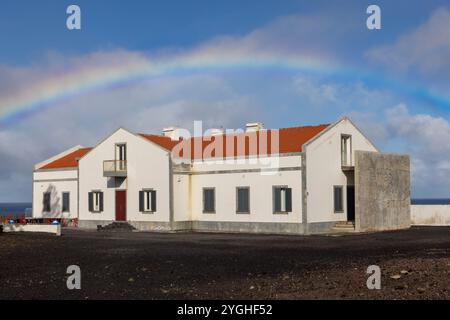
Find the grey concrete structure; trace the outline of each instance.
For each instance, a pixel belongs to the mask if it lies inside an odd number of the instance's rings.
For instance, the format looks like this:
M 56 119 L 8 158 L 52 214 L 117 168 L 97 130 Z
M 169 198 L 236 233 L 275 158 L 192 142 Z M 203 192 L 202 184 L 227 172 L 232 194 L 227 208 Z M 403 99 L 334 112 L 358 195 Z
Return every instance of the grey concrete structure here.
M 355 183 L 355 230 L 359 232 L 366 231 L 379 231 L 409 228 L 411 224 L 410 213 L 410 158 L 406 155 L 382 154 L 374 152 L 355 151 L 355 173 L 354 177 Z

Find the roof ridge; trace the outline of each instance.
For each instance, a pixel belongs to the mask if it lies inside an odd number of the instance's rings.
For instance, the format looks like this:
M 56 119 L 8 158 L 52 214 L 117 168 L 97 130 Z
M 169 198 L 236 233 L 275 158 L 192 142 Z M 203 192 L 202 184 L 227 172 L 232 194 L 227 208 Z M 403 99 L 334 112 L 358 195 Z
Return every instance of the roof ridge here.
M 323 124 L 311 125 L 298 126 L 279 128 L 266 128 L 261 130 L 269 130 L 267 131 L 278 130 L 296 129 L 309 128 L 325 126 L 329 126 L 332 124 L 330 123 L 321 123 Z M 172 138 L 161 134 L 147 133 L 138 133 L 138 135 L 145 136 L 151 136 L 165 138 L 173 140 L 172 139 Z M 213 135 L 203 135 L 201 136 L 193 136 L 188 139 L 193 138 L 208 137 L 215 136 Z M 239 134 L 250 133 L 249 132 L 244 131 L 242 132 L 236 132 L 233 134 Z M 226 130 L 226 128 L 223 135 L 227 135 Z M 259 132 L 257 131 L 252 131 L 251 133 L 255 132 Z

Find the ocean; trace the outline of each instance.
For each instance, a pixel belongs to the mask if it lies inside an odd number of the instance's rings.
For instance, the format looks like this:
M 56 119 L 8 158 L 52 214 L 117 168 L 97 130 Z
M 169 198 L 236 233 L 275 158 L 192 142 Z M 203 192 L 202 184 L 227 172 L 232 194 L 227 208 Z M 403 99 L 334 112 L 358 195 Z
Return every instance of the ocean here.
M 31 209 L 32 207 L 32 203 L 0 203 L 0 216 L 7 216 L 12 215 L 17 216 L 24 215 L 28 217 L 31 217 L 32 213 Z
M 0 203 L 0 216 L 6 216 L 10 215 L 19 216 L 24 215 L 31 218 L 32 213 L 31 209 L 32 207 L 32 203 L 25 202 L 27 203 Z M 437 199 L 412 199 L 410 204 L 421 205 L 450 205 L 450 198 L 441 198 Z
M 432 198 L 428 199 L 424 198 L 425 199 L 411 199 L 411 204 L 416 205 L 450 205 L 450 198 Z

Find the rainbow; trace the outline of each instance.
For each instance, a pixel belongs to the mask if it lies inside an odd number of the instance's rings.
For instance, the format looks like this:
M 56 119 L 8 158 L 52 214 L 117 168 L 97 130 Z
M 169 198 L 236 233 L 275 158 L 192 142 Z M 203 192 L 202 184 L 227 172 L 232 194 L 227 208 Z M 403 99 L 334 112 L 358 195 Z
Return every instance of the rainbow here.
M 162 59 L 151 60 L 142 56 L 119 63 L 109 64 L 90 65 L 86 67 L 78 67 L 64 74 L 56 75 L 5 97 L 0 98 L 0 125 L 6 125 L 15 123 L 24 117 L 29 116 L 67 99 L 117 85 L 124 84 L 134 81 L 181 72 L 193 72 L 250 68 L 256 69 L 273 68 L 309 72 L 324 75 L 335 75 L 347 78 L 355 78 L 412 96 L 438 107 L 450 108 L 450 101 L 444 97 L 420 87 L 408 85 L 390 80 L 377 74 L 364 72 L 347 67 L 343 68 L 334 63 L 325 61 L 321 58 L 292 55 L 267 53 L 255 54 L 200 51 Z

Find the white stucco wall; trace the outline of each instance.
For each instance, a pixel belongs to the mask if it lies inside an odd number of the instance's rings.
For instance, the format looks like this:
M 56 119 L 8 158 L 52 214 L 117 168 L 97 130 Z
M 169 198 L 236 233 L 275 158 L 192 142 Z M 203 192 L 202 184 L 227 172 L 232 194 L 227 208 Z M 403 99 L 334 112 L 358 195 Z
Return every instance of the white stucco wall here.
M 35 171 L 33 174 L 33 218 L 76 218 L 78 210 L 77 203 L 78 191 L 77 172 L 76 168 L 71 170 L 67 170 Z M 62 192 L 70 192 L 70 212 L 62 212 Z M 51 192 L 51 212 L 43 212 L 43 197 L 45 192 Z
M 276 163 L 277 167 L 288 169 L 290 171 L 266 172 L 254 172 L 255 169 L 261 168 L 261 164 L 249 162 L 238 164 L 228 164 L 216 163 L 214 161 L 194 162 L 192 175 L 174 175 L 174 188 L 176 192 L 174 196 L 176 205 L 175 217 L 182 220 L 189 216 L 191 220 L 204 221 L 270 222 L 302 222 L 301 183 L 301 158 L 299 154 L 294 156 L 283 156 L 276 159 L 272 159 L 272 163 Z M 273 186 L 286 186 L 292 188 L 292 212 L 285 214 L 273 214 Z M 236 214 L 236 187 L 250 187 L 250 214 Z M 215 201 L 216 209 L 215 213 L 203 213 L 203 188 L 211 188 L 215 188 Z M 190 185 L 191 203 L 185 194 L 189 194 L 189 179 L 191 179 Z M 183 208 L 191 209 L 189 214 L 184 214 Z M 262 159 L 263 163 L 269 163 L 267 159 Z M 271 167 L 270 165 L 262 165 L 267 169 Z
M 115 190 L 126 190 L 127 208 L 126 216 L 128 221 L 169 221 L 170 205 L 169 188 L 170 184 L 169 155 L 165 150 L 143 138 L 133 134 L 123 129 L 119 129 L 96 147 L 79 161 L 80 187 L 80 205 L 79 216 L 80 220 L 115 220 Z M 103 160 L 115 160 L 115 143 L 126 143 L 127 161 L 127 177 L 119 187 L 111 183 L 114 178 L 103 177 Z M 157 191 L 157 211 L 153 213 L 139 213 L 139 191 L 144 188 L 151 188 Z M 88 193 L 94 190 L 104 191 L 104 211 L 100 213 L 89 212 L 88 201 Z
M 411 205 L 411 223 L 414 225 L 426 225 L 443 226 L 450 225 L 450 205 Z
M 306 153 L 307 179 L 307 216 L 308 222 L 347 221 L 346 185 L 353 185 L 353 181 L 347 181 L 347 177 L 342 170 L 341 161 L 341 134 L 347 134 L 352 136 L 352 163 L 354 160 L 354 154 L 356 150 L 371 151 L 378 151 L 349 120 L 344 118 L 334 126 L 326 131 L 320 136 L 304 147 Z M 333 188 L 336 184 L 344 186 L 344 211 L 341 213 L 334 213 Z
M 191 200 L 190 202 L 191 194 L 191 184 L 192 178 L 190 175 L 180 174 L 173 174 L 173 183 L 174 197 L 173 195 L 174 203 L 174 221 L 192 221 L 191 206 Z

